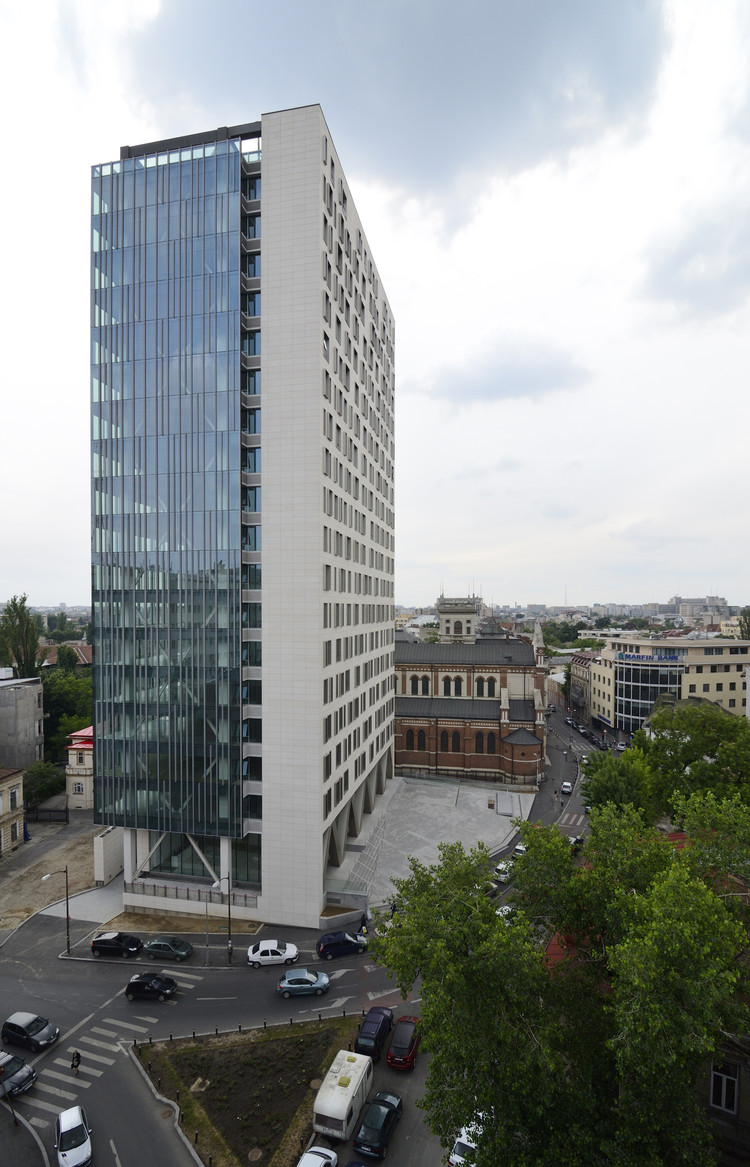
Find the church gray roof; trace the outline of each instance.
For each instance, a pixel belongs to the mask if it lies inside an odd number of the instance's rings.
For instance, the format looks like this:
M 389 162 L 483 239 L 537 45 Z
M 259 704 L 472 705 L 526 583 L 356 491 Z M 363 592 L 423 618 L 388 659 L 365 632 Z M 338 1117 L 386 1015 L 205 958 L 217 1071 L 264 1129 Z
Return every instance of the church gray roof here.
M 424 719 L 442 718 L 464 720 L 491 720 L 499 725 L 500 705 L 498 700 L 448 697 L 409 697 L 399 696 L 395 702 L 395 717 L 414 717 Z
M 400 718 L 413 717 L 425 719 L 440 718 L 464 720 L 491 720 L 499 724 L 500 712 L 500 702 L 495 699 L 487 699 L 464 697 L 421 697 L 397 696 L 395 702 L 395 715 Z M 510 721 L 533 725 L 535 720 L 535 711 L 533 702 L 529 700 L 510 700 L 509 705 Z
M 540 740 L 535 734 L 524 728 L 519 728 L 506 736 L 503 740 L 512 744 L 527 745 L 540 745 Z
M 497 669 L 507 666 L 534 666 L 535 654 L 531 644 L 520 640 L 491 638 L 471 644 L 439 643 L 408 643 L 397 638 L 394 645 L 395 664 L 418 667 L 440 667 L 449 669 L 464 666 L 483 667 L 489 669 Z

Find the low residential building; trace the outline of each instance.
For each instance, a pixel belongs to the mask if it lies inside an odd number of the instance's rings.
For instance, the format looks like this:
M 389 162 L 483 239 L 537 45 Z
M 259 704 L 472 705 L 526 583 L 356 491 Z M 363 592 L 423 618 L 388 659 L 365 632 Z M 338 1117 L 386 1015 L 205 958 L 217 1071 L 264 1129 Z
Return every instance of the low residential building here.
M 16 849 L 23 840 L 23 820 L 24 812 L 23 789 L 23 770 L 0 768 L 0 858 Z
M 643 724 L 658 697 L 666 693 L 680 699 L 701 698 L 718 704 L 732 714 L 745 715 L 747 707 L 746 669 L 750 661 L 750 641 L 674 637 L 656 639 L 625 632 L 608 640 L 597 661 L 590 665 L 590 708 L 592 720 L 598 720 L 603 727 L 631 734 Z
M 93 783 L 94 773 L 93 725 L 69 734 L 68 759 L 66 767 L 66 791 L 69 809 L 94 809 Z
M 13 678 L 11 670 L 2 670 L 9 675 L 0 676 L 0 766 L 22 769 L 43 758 L 44 752 L 43 719 L 43 694 L 42 683 L 40 677 L 24 678 Z

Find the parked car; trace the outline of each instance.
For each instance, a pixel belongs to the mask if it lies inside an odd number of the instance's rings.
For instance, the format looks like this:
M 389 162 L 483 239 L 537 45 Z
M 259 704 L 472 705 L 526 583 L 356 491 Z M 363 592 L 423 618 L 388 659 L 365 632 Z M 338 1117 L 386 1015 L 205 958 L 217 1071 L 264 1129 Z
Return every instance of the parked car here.
M 37 1081 L 37 1074 L 21 1057 L 0 1050 L 0 1069 L 2 1073 L 3 1088 L 11 1095 L 22 1093 L 29 1089 Z
M 624 752 L 628 748 L 627 743 L 623 742 L 619 742 L 614 745 L 613 749 L 619 752 Z
M 573 784 L 569 781 L 566 780 L 561 783 L 561 794 L 571 795 L 573 791 Z
M 421 1036 L 419 1018 L 412 1016 L 405 1015 L 398 1018 L 392 1036 L 387 1055 L 387 1064 L 393 1068 L 407 1070 L 413 1069 Z
M 584 837 L 578 835 L 576 836 L 568 836 L 571 847 L 572 855 L 574 856 L 578 855 L 583 848 L 585 843 Z
M 298 949 L 294 944 L 290 944 L 274 939 L 266 939 L 255 943 L 248 948 L 247 959 L 248 964 L 255 968 L 267 965 L 281 964 L 290 965 L 298 961 L 299 955 Z
M 113 956 L 127 958 L 136 956 L 143 950 L 143 942 L 137 937 L 123 932 L 105 932 L 95 936 L 91 943 L 91 950 L 94 957 Z
M 448 1158 L 448 1164 L 452 1167 L 462 1167 L 473 1162 L 478 1140 L 482 1131 L 482 1126 L 475 1122 L 461 1129 Z
M 92 1161 L 91 1132 L 85 1112 L 82 1106 L 75 1106 L 59 1113 L 55 1122 L 55 1146 L 58 1167 L 87 1167 Z
M 383 1046 L 393 1025 L 393 1012 L 390 1008 L 382 1007 L 372 1007 L 363 1018 L 354 1046 L 355 1052 L 368 1055 L 375 1060 L 379 1060 Z
M 354 1149 L 360 1153 L 380 1159 L 386 1156 L 389 1143 L 403 1112 L 402 1098 L 397 1094 L 382 1091 L 375 1094 L 366 1111 L 353 1143 Z
M 337 1167 L 338 1161 L 337 1155 L 334 1151 L 321 1147 L 313 1146 L 308 1149 L 298 1161 L 297 1167 Z
M 512 856 L 515 859 L 519 858 L 526 854 L 527 846 L 523 842 L 519 842 L 514 848 Z
M 163 1001 L 170 997 L 173 997 L 177 989 L 177 983 L 173 978 L 159 974 L 145 973 L 134 974 L 125 987 L 124 992 L 128 1001 L 147 998 L 156 999 Z
M 513 859 L 509 857 L 498 862 L 493 871 L 493 875 L 496 880 L 501 883 L 508 883 L 512 877 L 513 863 Z
M 53 1025 L 46 1019 L 36 1014 L 28 1012 L 16 1012 L 9 1017 L 2 1027 L 1 1039 L 4 1043 L 22 1046 L 36 1052 L 49 1046 L 55 1042 L 59 1035 L 59 1028 Z
M 334 957 L 356 953 L 360 954 L 366 951 L 368 944 L 367 939 L 362 933 L 351 933 L 342 931 L 324 934 L 317 942 L 316 949 L 319 956 L 323 959 L 330 960 Z
M 569 716 L 565 718 L 565 724 L 572 727 L 575 727 L 575 722 L 573 718 Z
M 284 974 L 278 982 L 277 990 L 285 999 L 297 995 L 321 995 L 327 992 L 330 986 L 330 978 L 324 973 L 304 968 L 298 968 Z
M 193 945 L 186 941 L 175 937 L 157 937 L 146 942 L 142 948 L 149 959 L 172 960 L 179 962 L 187 959 L 193 954 Z

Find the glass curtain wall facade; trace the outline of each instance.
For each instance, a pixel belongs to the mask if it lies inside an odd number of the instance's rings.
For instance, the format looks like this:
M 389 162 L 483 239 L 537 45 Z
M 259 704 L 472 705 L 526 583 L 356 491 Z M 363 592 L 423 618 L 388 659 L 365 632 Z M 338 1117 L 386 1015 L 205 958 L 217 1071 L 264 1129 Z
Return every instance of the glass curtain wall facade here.
M 241 513 L 260 509 L 260 485 L 242 488 L 242 468 L 259 472 L 260 451 L 241 450 L 241 432 L 256 433 L 260 419 L 240 412 L 241 357 L 251 336 L 253 353 L 259 349 L 259 330 L 242 330 L 241 310 L 260 307 L 241 302 L 241 267 L 260 267 L 242 254 L 243 170 L 259 160 L 259 142 L 234 139 L 121 159 L 92 169 L 92 449 L 94 690 L 96 739 L 95 821 L 171 834 L 173 855 L 186 851 L 184 836 L 242 837 L 241 628 L 259 624 L 259 613 L 242 605 L 242 589 L 257 586 L 261 565 L 241 568 L 241 546 L 260 547 L 260 526 L 241 535 Z M 257 879 L 260 839 L 253 847 Z M 253 218 L 253 232 L 259 234 L 259 215 Z

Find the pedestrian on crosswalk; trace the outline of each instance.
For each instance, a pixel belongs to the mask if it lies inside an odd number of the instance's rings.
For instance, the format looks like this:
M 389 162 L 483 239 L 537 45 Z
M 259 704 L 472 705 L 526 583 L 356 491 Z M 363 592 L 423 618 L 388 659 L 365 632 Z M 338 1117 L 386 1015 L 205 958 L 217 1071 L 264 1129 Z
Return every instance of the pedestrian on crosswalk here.
M 75 1076 L 78 1076 L 81 1057 L 80 1052 L 76 1049 L 73 1053 L 72 1057 L 71 1066 Z

